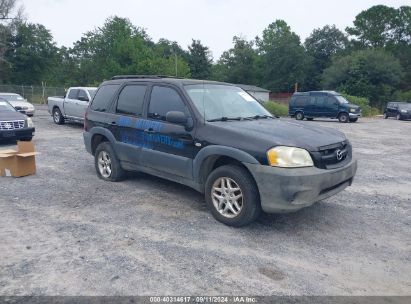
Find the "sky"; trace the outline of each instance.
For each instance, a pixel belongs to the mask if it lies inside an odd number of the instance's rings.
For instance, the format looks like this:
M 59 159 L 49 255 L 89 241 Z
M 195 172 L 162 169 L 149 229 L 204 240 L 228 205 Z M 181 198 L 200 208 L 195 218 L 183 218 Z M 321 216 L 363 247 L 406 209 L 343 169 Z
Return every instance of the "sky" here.
M 192 39 L 199 39 L 205 45 L 209 47 L 215 60 L 219 58 L 224 51 L 232 48 L 232 36 L 241 36 L 250 40 L 261 34 L 268 25 L 277 19 L 284 19 L 294 32 L 298 34 L 302 40 L 309 36 L 313 29 L 322 27 L 328 24 L 334 24 L 342 30 L 351 25 L 356 15 L 362 11 L 374 5 L 382 4 L 397 8 L 403 5 L 411 5 L 411 0 L 270 0 L 133 0 L 19 0 L 25 6 L 25 14 L 29 22 L 40 23 L 50 30 L 58 46 L 63 46 L 71 47 L 75 41 L 79 40 L 84 33 L 103 25 L 106 18 L 115 15 L 128 18 L 135 25 L 146 29 L 149 36 L 155 41 L 162 38 L 177 42 L 186 50 Z

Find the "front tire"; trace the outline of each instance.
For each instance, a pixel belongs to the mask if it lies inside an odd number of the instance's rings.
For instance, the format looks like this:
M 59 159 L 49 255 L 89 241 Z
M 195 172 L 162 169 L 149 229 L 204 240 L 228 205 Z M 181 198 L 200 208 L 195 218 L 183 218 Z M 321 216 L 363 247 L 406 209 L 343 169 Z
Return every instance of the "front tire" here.
M 217 168 L 208 176 L 205 187 L 205 200 L 215 219 L 228 226 L 239 227 L 247 225 L 257 219 L 261 212 L 261 208 L 260 199 L 256 183 L 252 177 L 246 169 L 235 165 L 226 165 Z
M 388 119 L 388 117 L 387 113 L 384 113 L 383 116 L 384 119 Z
M 295 115 L 296 120 L 303 120 L 304 118 L 304 114 L 301 112 L 297 112 Z
M 121 181 L 125 175 L 125 171 L 122 169 L 119 161 L 115 154 L 114 150 L 109 142 L 101 142 L 98 146 L 95 152 L 95 166 L 97 173 L 98 177 L 104 180 L 114 182 Z
M 400 114 L 397 114 L 396 117 L 397 120 L 402 120 L 402 118 Z
M 338 116 L 339 122 L 343 123 L 347 123 L 349 120 L 349 115 L 346 113 L 342 113 Z
M 306 118 L 308 122 L 309 121 L 313 121 L 315 119 L 313 118 Z
M 350 121 L 352 123 L 354 123 L 358 121 L 358 118 L 351 118 Z
M 63 117 L 61 112 L 59 108 L 57 107 L 55 107 L 52 112 L 53 119 L 54 123 L 59 124 L 57 125 L 61 125 L 64 124 L 65 120 L 64 122 L 64 117 Z

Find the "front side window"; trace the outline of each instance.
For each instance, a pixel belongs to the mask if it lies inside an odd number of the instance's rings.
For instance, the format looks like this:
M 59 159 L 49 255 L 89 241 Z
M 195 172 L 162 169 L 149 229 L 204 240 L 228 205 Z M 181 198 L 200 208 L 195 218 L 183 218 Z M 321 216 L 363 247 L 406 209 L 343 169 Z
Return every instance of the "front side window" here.
M 84 100 L 88 99 L 87 100 L 89 99 L 85 90 L 79 90 L 78 97 L 79 100 Z
M 110 103 L 114 96 L 114 95 L 119 87 L 119 85 L 115 84 L 111 85 L 107 85 L 101 86 L 98 90 L 94 99 L 93 100 L 91 107 L 92 110 L 97 111 L 103 112 L 108 111 L 108 107 L 110 106 Z
M 140 85 L 129 85 L 124 88 L 119 95 L 116 112 L 122 114 L 132 115 L 137 116 L 141 116 L 143 111 L 144 99 L 147 87 Z
M 271 114 L 257 101 L 250 95 L 238 87 L 225 85 L 205 84 L 196 85 L 186 85 L 185 89 L 199 112 L 203 115 L 205 120 L 213 120 L 223 118 L 243 118 L 259 116 L 271 116 Z
M 182 112 L 188 115 L 188 111 L 182 99 L 176 90 L 168 87 L 154 86 L 152 90 L 148 114 L 149 118 L 166 121 L 166 114 L 170 111 L 177 111 Z

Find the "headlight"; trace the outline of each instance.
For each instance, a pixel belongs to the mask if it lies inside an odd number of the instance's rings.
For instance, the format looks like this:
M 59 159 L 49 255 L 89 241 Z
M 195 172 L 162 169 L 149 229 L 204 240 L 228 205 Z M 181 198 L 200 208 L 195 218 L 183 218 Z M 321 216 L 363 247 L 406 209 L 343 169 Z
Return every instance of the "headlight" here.
M 354 113 L 356 110 L 352 108 L 351 110 L 350 108 L 350 112 Z
M 27 117 L 27 127 L 29 128 L 33 128 L 34 126 L 34 124 L 31 118 L 29 117 Z
M 400 110 L 401 113 L 407 113 L 407 110 L 401 109 L 403 110 Z
M 271 149 L 267 152 L 268 163 L 272 166 L 283 167 L 310 167 L 314 165 L 311 157 L 307 150 L 302 149 L 294 147 L 279 146 Z

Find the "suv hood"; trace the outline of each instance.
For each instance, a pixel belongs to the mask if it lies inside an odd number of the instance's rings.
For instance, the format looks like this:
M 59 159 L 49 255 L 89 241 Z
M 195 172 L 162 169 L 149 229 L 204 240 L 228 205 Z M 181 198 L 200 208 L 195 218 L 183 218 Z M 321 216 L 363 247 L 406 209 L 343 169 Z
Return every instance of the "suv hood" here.
M 213 134 L 221 134 L 217 137 L 225 136 L 225 141 L 228 146 L 232 143 L 234 147 L 254 146 L 253 150 L 258 149 L 263 149 L 264 153 L 270 148 L 278 145 L 298 147 L 303 148 L 309 151 L 318 151 L 318 148 L 329 145 L 341 142 L 347 140 L 344 134 L 334 129 L 318 126 L 314 126 L 312 122 L 308 123 L 302 122 L 291 121 L 280 119 L 260 119 L 249 121 L 231 121 L 207 123 L 220 130 L 213 130 Z
M 20 120 L 24 120 L 27 118 L 26 115 L 20 113 L 16 111 L 17 112 L 11 111 L 0 111 L 0 121 L 5 121 Z

